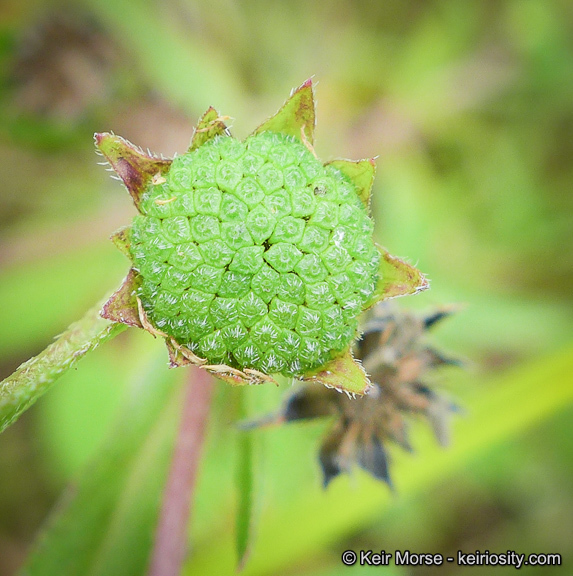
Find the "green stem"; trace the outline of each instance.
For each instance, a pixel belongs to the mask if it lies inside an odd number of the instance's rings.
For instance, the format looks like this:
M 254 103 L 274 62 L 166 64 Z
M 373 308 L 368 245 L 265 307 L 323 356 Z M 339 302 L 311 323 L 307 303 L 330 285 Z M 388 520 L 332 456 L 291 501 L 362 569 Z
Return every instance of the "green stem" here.
M 102 302 L 88 311 L 80 320 L 74 323 L 54 342 L 39 354 L 22 364 L 15 372 L 0 383 L 0 433 L 11 424 L 41 396 L 45 393 L 60 376 L 76 364 L 78 360 L 107 340 L 113 338 L 125 329 L 124 325 L 113 323 L 100 317 L 99 313 L 104 302 Z
M 164 498 L 155 537 L 155 541 L 148 576 L 176 576 L 180 574 L 187 550 L 187 530 L 191 509 L 191 501 L 196 481 L 200 458 L 207 425 L 213 387 L 213 381 L 206 371 L 190 366 L 182 411 L 182 415 L 167 484 L 164 493 Z

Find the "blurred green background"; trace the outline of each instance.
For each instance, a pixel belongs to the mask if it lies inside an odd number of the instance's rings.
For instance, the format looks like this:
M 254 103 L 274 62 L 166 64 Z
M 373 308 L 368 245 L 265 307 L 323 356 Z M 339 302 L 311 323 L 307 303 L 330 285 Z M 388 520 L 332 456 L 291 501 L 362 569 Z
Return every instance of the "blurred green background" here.
M 0 156 L 4 168 L 0 188 L 0 376 L 4 378 L 120 282 L 129 265 L 107 238 L 136 213 L 127 194 L 96 162 L 92 133 L 110 130 L 167 157 L 185 150 L 197 118 L 211 105 L 230 117 L 234 135 L 242 138 L 279 107 L 291 90 L 313 75 L 318 103 L 317 151 L 321 159 L 379 157 L 373 204 L 378 243 L 415 264 L 431 279 L 431 291 L 401 300 L 401 306 L 426 310 L 439 304 L 462 303 L 465 308 L 435 331 L 432 340 L 444 350 L 469 360 L 468 370 L 446 370 L 433 378 L 465 411 L 454 418 L 452 447 L 437 450 L 425 427 L 413 422 L 414 455 L 391 449 L 395 493 L 357 470 L 353 477 L 338 479 L 323 493 L 315 451 L 327 423 L 316 422 L 256 433 L 260 446 L 257 492 L 258 522 L 246 574 L 324 576 L 370 573 L 377 568 L 344 568 L 339 559 L 344 549 L 405 550 L 449 554 L 476 550 L 562 553 L 565 567 L 559 573 L 573 574 L 573 371 L 573 4 L 568 0 L 339 0 L 334 2 L 205 0 L 84 0 L 68 3 L 33 0 L 3 0 L 0 6 Z M 167 371 L 164 347 L 147 335 L 130 330 L 83 361 L 0 438 L 0 576 L 14 574 L 65 485 L 85 477 L 85 465 L 107 452 L 115 437 L 113 419 L 129 422 L 130 411 L 121 408 L 151 374 L 166 385 L 181 376 Z M 287 388 L 234 390 L 218 383 L 210 435 L 196 499 L 190 559 L 185 574 L 233 574 L 234 470 L 236 432 L 231 425 L 238 394 L 246 394 L 254 414 L 276 406 Z M 132 469 L 132 489 L 121 493 L 110 525 L 118 532 L 130 495 L 145 508 L 146 491 L 136 480 L 155 477 L 151 454 L 141 474 Z M 464 574 L 464 568 L 448 565 L 438 568 L 388 567 L 383 574 Z M 177 415 L 171 405 L 161 432 L 168 439 Z M 132 553 L 148 544 L 148 532 L 126 544 Z M 156 452 L 159 485 L 168 453 Z M 472 568 L 474 574 L 505 572 L 508 568 Z M 551 569 L 527 567 L 521 573 L 544 574 Z M 106 556 L 104 543 L 95 557 Z

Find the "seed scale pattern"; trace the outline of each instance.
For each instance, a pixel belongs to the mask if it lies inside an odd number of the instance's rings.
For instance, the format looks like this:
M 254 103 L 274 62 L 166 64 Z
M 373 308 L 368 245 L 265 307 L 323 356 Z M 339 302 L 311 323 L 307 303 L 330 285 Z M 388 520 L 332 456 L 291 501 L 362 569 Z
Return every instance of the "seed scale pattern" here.
M 333 166 L 323 166 L 303 143 L 287 135 L 263 131 L 242 141 L 219 135 L 192 152 L 175 158 L 166 176 L 151 184 L 144 194 L 140 207 L 142 214 L 135 217 L 131 230 L 130 247 L 133 262 L 142 279 L 138 294 L 151 324 L 212 364 L 225 364 L 239 369 L 250 368 L 268 374 L 279 373 L 298 376 L 323 364 L 346 349 L 356 336 L 358 316 L 375 289 L 380 257 L 372 239 L 373 224 L 351 181 Z

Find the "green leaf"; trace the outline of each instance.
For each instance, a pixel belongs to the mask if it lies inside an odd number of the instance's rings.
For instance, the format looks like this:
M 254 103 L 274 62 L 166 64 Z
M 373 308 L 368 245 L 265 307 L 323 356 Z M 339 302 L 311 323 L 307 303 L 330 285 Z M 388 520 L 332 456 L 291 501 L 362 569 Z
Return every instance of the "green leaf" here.
M 379 270 L 379 279 L 375 291 L 364 307 L 365 309 L 370 307 L 379 301 L 400 296 L 415 294 L 429 288 L 429 283 L 423 274 L 416 268 L 402 260 L 389 254 L 386 250 L 378 246 L 381 256 L 381 260 Z
M 150 552 L 163 489 L 168 470 L 180 407 L 182 387 L 175 382 L 182 372 L 165 370 L 164 350 L 159 346 L 159 354 L 137 369 L 129 396 L 107 438 L 98 452 L 66 492 L 36 544 L 21 573 L 24 576 L 101 576 L 115 574 L 126 576 L 138 576 L 144 574 Z
M 135 206 L 139 209 L 142 195 L 155 175 L 161 175 L 167 172 L 171 164 L 171 160 L 155 157 L 145 153 L 140 149 L 121 137 L 108 133 L 96 133 L 94 137 L 96 146 L 123 182 L 132 197 Z
M 238 569 L 241 570 L 245 565 L 249 551 L 249 546 L 252 535 L 254 504 L 254 445 L 254 439 L 251 432 L 244 431 L 238 434 L 237 486 L 238 492 L 238 506 L 236 522 L 236 545 L 238 561 Z M 240 419 L 246 418 L 248 414 L 247 404 L 248 398 L 242 393 L 239 397 L 239 406 L 238 415 Z
M 42 395 L 46 392 L 59 376 L 75 365 L 78 360 L 107 340 L 114 337 L 126 327 L 101 318 L 100 313 L 101 303 L 87 312 L 83 318 L 73 324 L 57 340 L 38 355 L 21 365 L 15 372 L 0 383 L 0 432 L 12 423 Z
M 314 141 L 315 117 L 315 109 L 312 85 L 312 80 L 309 79 L 293 92 L 290 97 L 276 114 L 267 120 L 256 129 L 252 134 L 258 134 L 265 131 L 277 132 L 293 136 L 312 145 Z
M 190 152 L 198 148 L 208 141 L 218 135 L 225 136 L 229 135 L 228 129 L 223 121 L 225 118 L 221 117 L 213 107 L 210 107 L 201 118 L 196 128 L 192 138 L 191 144 L 188 150 Z
M 376 170 L 376 166 L 373 159 L 366 159 L 357 161 L 353 161 L 344 159 L 332 160 L 326 164 L 332 166 L 341 172 L 356 186 L 358 195 L 366 208 L 370 208 L 370 202 L 373 184 Z
M 320 368 L 306 374 L 303 378 L 304 381 L 310 382 L 314 382 L 334 388 L 340 392 L 362 395 L 370 388 L 371 384 L 364 370 L 359 362 L 353 358 L 349 349 L 344 354 L 332 360 Z

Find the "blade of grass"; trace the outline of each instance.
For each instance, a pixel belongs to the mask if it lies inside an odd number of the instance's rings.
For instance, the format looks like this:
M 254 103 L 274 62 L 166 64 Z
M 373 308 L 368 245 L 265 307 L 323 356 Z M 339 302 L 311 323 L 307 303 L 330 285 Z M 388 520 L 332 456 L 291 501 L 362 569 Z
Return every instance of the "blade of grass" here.
M 236 547 L 238 562 L 238 570 L 242 569 L 247 559 L 251 537 L 253 516 L 254 483 L 253 440 L 252 433 L 246 431 L 238 434 L 238 456 L 236 478 L 236 483 L 238 491 L 238 506 L 236 522 Z M 243 393 L 239 398 L 239 419 L 245 419 L 249 416 L 247 407 L 248 397 Z

